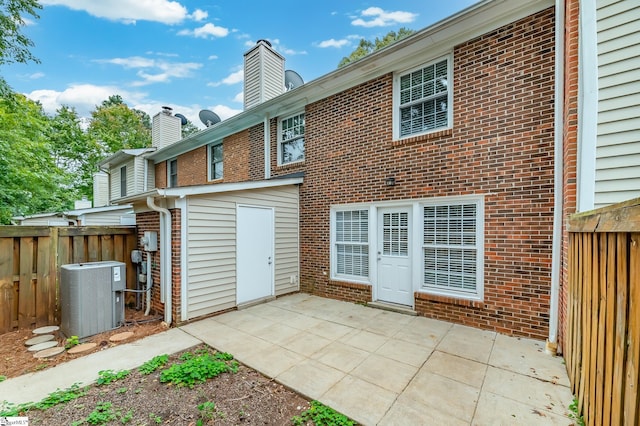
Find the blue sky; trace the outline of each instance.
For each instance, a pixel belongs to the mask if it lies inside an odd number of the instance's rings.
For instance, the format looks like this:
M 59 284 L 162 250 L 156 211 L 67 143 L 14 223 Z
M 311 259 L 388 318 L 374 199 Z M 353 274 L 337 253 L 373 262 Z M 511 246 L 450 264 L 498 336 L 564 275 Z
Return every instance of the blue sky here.
M 473 4 L 478 0 L 383 0 L 361 1 L 327 0 L 311 2 L 287 0 L 282 1 L 126 0 L 41 0 L 40 20 L 29 20 L 24 32 L 35 44 L 32 53 L 41 60 L 41 64 L 13 64 L 0 67 L 0 72 L 14 90 L 41 102 L 46 112 L 53 114 L 62 104 L 72 106 L 84 117 L 110 95 L 119 94 L 131 108 L 141 109 L 153 117 L 164 104 L 184 115 L 201 128 L 198 111 L 209 108 L 225 119 L 243 110 L 243 54 L 260 39 L 267 39 L 286 59 L 285 68 L 294 70 L 307 82 L 335 70 L 340 60 L 351 53 L 362 38 L 372 40 L 403 27 L 420 30 Z

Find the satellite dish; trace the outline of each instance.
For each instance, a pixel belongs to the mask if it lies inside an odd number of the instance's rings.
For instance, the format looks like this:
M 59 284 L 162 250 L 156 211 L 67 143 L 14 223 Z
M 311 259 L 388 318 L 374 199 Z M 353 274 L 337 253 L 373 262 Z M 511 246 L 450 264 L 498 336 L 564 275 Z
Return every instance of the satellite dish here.
M 178 113 L 174 116 L 180 118 L 182 127 L 183 126 L 186 125 L 188 121 L 186 117 L 183 115 L 179 113 Z
M 304 84 L 304 82 L 300 75 L 296 72 L 292 70 L 286 70 L 285 73 L 285 89 L 288 91 L 292 89 L 296 88 Z
M 199 113 L 199 117 L 202 122 L 205 126 L 209 127 L 221 121 L 220 117 L 215 113 L 209 110 L 201 110 Z

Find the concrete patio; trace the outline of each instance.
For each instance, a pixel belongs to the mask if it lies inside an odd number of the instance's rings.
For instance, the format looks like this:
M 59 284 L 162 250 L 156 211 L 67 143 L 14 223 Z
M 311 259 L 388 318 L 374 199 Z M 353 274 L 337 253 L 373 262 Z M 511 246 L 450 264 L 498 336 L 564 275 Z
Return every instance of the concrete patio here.
M 489 331 L 302 294 L 295 294 L 262 304 L 185 325 L 179 328 L 219 350 L 231 353 L 241 362 L 284 384 L 309 398 L 319 400 L 364 425 L 494 425 L 505 424 L 572 425 L 567 409 L 573 398 L 563 360 L 544 353 L 544 342 L 529 339 L 509 337 Z

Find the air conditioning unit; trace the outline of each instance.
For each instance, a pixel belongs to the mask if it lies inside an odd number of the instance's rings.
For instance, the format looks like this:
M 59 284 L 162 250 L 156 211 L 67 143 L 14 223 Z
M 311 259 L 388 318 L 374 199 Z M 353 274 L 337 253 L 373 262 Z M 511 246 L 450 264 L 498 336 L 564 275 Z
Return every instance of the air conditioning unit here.
M 124 291 L 126 287 L 126 266 L 124 262 L 110 261 L 103 261 L 74 264 L 69 264 L 61 266 L 60 289 L 61 317 L 61 330 L 67 337 L 71 336 L 86 337 L 116 328 L 124 323 Z

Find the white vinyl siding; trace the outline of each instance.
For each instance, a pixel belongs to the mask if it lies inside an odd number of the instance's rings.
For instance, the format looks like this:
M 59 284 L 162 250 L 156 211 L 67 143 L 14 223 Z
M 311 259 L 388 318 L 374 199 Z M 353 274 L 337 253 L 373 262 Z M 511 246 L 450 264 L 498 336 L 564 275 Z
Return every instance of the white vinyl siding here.
M 187 226 L 188 230 L 187 245 L 187 318 L 190 319 L 234 307 L 236 300 L 236 204 L 270 207 L 275 209 L 275 245 L 274 272 L 275 294 L 280 295 L 299 290 L 298 187 L 290 186 L 193 197 L 188 200 Z
M 596 4 L 598 71 L 598 112 L 594 203 L 596 208 L 623 201 L 640 196 L 640 81 L 638 77 L 640 70 L 640 3 L 626 0 L 598 0 Z
M 82 224 L 84 226 L 96 225 L 111 226 L 118 226 L 122 225 L 121 221 L 121 217 L 127 216 L 124 211 L 120 210 L 114 210 L 116 211 L 111 211 L 95 213 L 85 214 L 81 216 Z M 130 215 L 133 216 L 134 224 L 135 224 L 135 215 Z
M 126 196 L 133 195 L 135 190 L 135 163 L 133 157 L 131 159 L 115 167 L 111 168 L 110 178 L 111 186 L 111 200 L 113 200 L 121 198 L 121 179 L 120 171 L 122 167 L 126 167 Z

